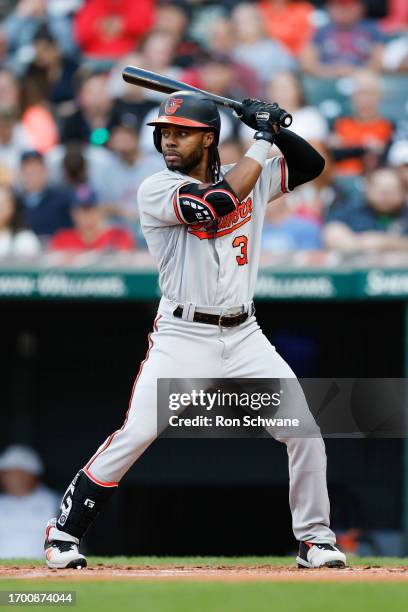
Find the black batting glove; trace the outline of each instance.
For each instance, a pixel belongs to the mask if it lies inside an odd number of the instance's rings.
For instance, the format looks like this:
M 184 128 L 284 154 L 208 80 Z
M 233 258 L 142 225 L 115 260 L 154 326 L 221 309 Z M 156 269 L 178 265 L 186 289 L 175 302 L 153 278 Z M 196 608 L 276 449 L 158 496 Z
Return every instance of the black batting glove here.
M 261 112 L 265 110 L 266 103 L 260 100 L 256 99 L 244 99 L 242 103 L 242 115 L 239 117 L 241 121 L 253 129 L 257 130 L 260 129 L 259 120 L 256 118 L 256 114 Z
M 281 109 L 277 103 L 268 103 L 255 99 L 244 99 L 242 103 L 242 116 L 239 117 L 246 125 L 260 132 L 278 133 L 280 129 L 280 122 L 282 118 L 286 113 L 285 109 Z

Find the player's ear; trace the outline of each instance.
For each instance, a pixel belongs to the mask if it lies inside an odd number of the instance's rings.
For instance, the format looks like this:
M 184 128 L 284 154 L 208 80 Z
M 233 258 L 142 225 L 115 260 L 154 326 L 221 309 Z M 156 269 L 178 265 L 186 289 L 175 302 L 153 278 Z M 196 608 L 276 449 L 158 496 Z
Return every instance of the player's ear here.
M 205 148 L 209 148 L 214 141 L 214 133 L 212 132 L 204 132 L 204 136 L 203 143 Z

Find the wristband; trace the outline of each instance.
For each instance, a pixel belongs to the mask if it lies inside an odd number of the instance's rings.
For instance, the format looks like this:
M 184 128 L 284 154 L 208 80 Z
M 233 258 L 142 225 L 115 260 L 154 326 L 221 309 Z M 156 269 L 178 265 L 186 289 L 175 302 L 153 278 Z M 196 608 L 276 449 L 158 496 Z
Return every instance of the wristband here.
M 271 147 L 271 143 L 265 140 L 256 140 L 251 146 L 244 155 L 258 162 L 263 168 L 268 157 Z

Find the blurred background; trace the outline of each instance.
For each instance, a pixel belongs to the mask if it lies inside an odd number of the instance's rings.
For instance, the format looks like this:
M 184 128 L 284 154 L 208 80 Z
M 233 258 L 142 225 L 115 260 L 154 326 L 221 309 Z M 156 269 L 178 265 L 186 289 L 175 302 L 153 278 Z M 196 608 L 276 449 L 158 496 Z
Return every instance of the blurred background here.
M 2 425 L 0 429 L 0 557 L 39 557 L 43 526 L 70 480 L 112 430 L 120 427 L 140 362 L 143 358 L 158 299 L 157 276 L 140 229 L 136 193 L 143 179 L 164 167 L 146 122 L 156 115 L 162 94 L 126 84 L 121 77 L 122 68 L 130 63 L 231 98 L 257 97 L 277 102 L 294 116 L 292 129 L 312 143 L 327 160 L 322 176 L 273 202 L 266 215 L 257 298 L 258 319 L 267 335 L 300 377 L 404 377 L 408 370 L 408 9 L 407 0 L 263 0 L 256 2 L 190 0 L 0 0 L 0 353 Z M 290 523 L 285 448 L 270 440 L 158 440 L 125 477 L 114 500 L 87 537 L 87 552 L 100 554 L 288 554 L 295 549 Z M 362 554 L 408 554 L 408 447 L 402 439 L 352 440 L 327 440 L 333 525 L 345 550 Z M 220 156 L 224 164 L 237 162 L 251 143 L 252 131 L 223 109 Z

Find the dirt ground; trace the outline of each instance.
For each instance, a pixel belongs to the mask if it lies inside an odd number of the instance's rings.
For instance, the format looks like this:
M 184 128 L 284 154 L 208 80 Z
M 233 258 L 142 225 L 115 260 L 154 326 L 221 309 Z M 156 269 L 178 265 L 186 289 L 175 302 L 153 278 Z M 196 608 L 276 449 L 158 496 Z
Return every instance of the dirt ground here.
M 268 565 L 246 566 L 179 566 L 175 565 L 167 566 L 131 566 L 98 564 L 81 570 L 51 570 L 47 568 L 30 565 L 4 567 L 0 567 L 0 579 L 22 579 L 62 581 L 69 580 L 90 580 L 94 581 L 131 580 L 141 581 L 150 580 L 174 580 L 211 581 L 261 581 L 313 582 L 320 581 L 351 582 L 374 581 L 389 582 L 408 582 L 408 567 L 391 567 L 368 566 L 351 567 L 343 569 L 318 569 L 313 570 L 283 567 Z

